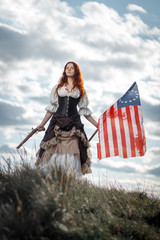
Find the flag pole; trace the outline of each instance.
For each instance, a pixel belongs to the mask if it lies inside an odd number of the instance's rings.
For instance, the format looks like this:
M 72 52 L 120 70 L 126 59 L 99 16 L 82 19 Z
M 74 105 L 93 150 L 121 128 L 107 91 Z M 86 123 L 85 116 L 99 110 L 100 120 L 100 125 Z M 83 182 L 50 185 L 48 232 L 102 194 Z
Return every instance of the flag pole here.
M 90 142 L 92 139 L 98 131 L 98 127 L 96 130 L 89 139 Z

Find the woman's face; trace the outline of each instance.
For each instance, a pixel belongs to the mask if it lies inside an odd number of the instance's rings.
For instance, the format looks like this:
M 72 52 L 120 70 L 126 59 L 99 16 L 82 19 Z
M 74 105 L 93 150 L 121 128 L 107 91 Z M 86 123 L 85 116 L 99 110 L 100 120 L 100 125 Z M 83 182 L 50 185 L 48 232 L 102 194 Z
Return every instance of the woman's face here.
M 73 63 L 68 63 L 66 67 L 65 72 L 67 77 L 73 77 L 75 74 L 75 69 Z

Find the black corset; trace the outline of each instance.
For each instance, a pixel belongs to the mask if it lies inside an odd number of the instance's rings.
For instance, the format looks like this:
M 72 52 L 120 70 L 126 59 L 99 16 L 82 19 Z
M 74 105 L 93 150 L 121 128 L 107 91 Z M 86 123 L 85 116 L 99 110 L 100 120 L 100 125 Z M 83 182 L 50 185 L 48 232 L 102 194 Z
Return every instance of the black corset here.
M 64 96 L 66 97 L 60 97 L 58 94 L 58 102 L 59 106 L 56 112 L 55 113 L 60 115 L 63 116 L 70 117 L 74 115 L 77 115 L 78 113 L 77 109 L 77 105 L 80 99 L 80 96 L 79 98 L 75 98 Z

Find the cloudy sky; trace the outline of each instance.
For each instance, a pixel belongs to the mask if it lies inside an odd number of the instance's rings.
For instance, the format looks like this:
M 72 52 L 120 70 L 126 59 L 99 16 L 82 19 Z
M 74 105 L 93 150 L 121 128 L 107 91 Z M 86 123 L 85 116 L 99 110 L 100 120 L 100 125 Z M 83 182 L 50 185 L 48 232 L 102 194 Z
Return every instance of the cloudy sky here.
M 137 188 L 151 192 L 158 193 L 160 174 L 160 50 L 160 0 L 113 0 L 93 1 L 71 0 L 67 1 L 53 0 L 30 0 L 26 1 L 0 0 L 0 127 L 0 145 L 1 163 L 4 157 L 10 157 L 17 161 L 19 156 L 15 148 L 31 129 L 40 123 L 45 114 L 45 108 L 49 103 L 49 93 L 62 74 L 65 63 L 69 61 L 75 61 L 81 68 L 89 101 L 89 106 L 93 113 L 93 116 L 97 121 L 101 114 L 121 97 L 128 89 L 135 80 L 138 84 L 144 117 L 144 124 L 147 142 L 147 152 L 144 157 L 138 158 L 123 159 L 118 157 L 105 159 L 98 161 L 96 147 L 98 140 L 97 136 L 91 141 L 92 149 L 93 173 L 86 177 L 95 183 L 116 185 L 131 189 Z M 34 164 L 35 160 L 35 154 L 44 133 L 40 132 L 29 140 L 25 145 L 26 153 L 22 147 L 21 152 L 26 158 Z M 88 137 L 94 132 L 95 128 L 82 117 Z

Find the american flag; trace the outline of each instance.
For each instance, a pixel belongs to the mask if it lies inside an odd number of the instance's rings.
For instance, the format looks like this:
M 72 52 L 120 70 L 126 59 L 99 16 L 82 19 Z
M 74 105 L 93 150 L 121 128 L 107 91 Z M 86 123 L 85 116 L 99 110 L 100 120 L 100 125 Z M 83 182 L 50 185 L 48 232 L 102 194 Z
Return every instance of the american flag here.
M 141 106 L 139 93 L 137 84 L 134 82 L 127 92 L 114 104 L 106 111 L 101 115 L 98 121 L 98 131 L 99 143 L 97 143 L 97 151 L 99 160 L 105 158 L 117 156 L 124 158 L 143 156 L 146 151 L 146 142 L 144 129 L 143 124 L 143 115 Z

